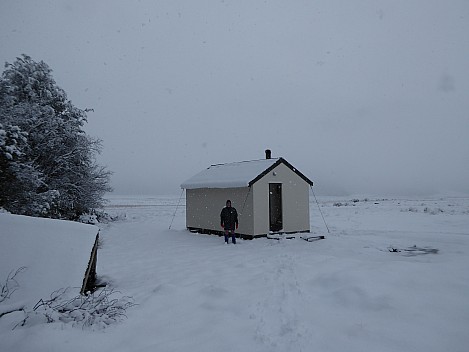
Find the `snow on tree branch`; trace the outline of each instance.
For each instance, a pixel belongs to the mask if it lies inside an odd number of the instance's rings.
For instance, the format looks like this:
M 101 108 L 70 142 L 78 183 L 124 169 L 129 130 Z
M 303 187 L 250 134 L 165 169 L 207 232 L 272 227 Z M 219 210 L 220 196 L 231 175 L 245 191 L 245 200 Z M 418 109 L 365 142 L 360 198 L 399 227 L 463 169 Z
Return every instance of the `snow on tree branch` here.
M 111 172 L 96 164 L 96 155 L 100 153 L 102 148 L 101 140 L 87 136 L 82 127 L 87 121 L 87 115 L 92 109 L 80 109 L 74 106 L 52 77 L 52 71 L 45 62 L 34 62 L 29 56 L 23 55 L 11 64 L 7 63 L 5 70 L 0 78 L 0 206 L 13 213 L 75 220 L 81 215 L 103 205 L 103 195 L 111 190 L 110 183 Z

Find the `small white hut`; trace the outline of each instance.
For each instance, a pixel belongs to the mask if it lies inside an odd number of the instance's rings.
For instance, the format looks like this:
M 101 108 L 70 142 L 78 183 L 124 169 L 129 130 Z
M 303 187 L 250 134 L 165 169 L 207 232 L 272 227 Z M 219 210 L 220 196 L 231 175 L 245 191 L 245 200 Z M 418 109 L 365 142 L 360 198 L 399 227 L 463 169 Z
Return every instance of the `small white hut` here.
M 186 190 L 186 226 L 190 231 L 206 233 L 220 233 L 222 229 L 220 223 L 220 213 L 227 200 L 231 199 L 232 205 L 238 210 L 239 227 L 236 233 L 243 238 L 251 238 L 264 236 L 270 233 L 287 233 L 310 232 L 309 213 L 309 187 L 313 185 L 311 181 L 283 158 L 272 159 L 270 150 L 266 150 L 266 159 L 213 165 L 197 174 L 183 183 L 180 187 Z

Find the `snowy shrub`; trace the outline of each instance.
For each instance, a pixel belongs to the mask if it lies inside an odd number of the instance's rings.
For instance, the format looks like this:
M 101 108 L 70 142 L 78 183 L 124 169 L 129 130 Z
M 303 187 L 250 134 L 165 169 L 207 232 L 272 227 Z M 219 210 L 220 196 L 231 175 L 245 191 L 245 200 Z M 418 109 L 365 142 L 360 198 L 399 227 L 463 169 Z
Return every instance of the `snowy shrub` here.
M 125 219 L 125 214 L 121 215 L 116 215 L 112 216 L 109 214 L 103 211 L 97 211 L 95 210 L 89 213 L 83 214 L 79 217 L 78 221 L 83 223 L 96 225 L 97 224 L 102 223 L 106 223 L 105 224 L 113 221 L 117 221 L 123 219 Z
M 15 271 L 10 272 L 4 282 L 0 284 L 0 318 L 8 314 L 21 311 L 25 318 L 14 327 L 23 326 L 32 326 L 45 323 L 62 323 L 84 328 L 99 329 L 105 328 L 111 324 L 122 321 L 126 316 L 126 309 L 135 306 L 132 298 L 120 295 L 120 293 L 112 289 L 104 288 L 99 289 L 92 293 L 88 292 L 87 295 L 75 295 L 80 290 L 76 288 L 62 289 L 55 291 L 51 294 L 49 299 L 42 299 L 38 301 L 31 312 L 23 303 L 6 304 L 6 302 L 20 286 L 17 280 L 18 275 L 27 268 L 23 266 Z
M 418 211 L 418 209 L 414 207 L 410 207 L 408 208 L 403 209 L 400 211 L 405 212 L 412 212 L 417 213 Z
M 81 295 L 74 296 L 70 298 L 70 293 L 75 290 L 68 288 L 54 291 L 48 300 L 40 300 L 35 306 L 31 312 L 27 312 L 24 320 L 18 325 L 23 326 L 31 326 L 43 323 L 59 323 L 70 324 L 75 327 L 98 329 L 103 329 L 110 325 L 122 321 L 125 317 L 126 309 L 135 305 L 131 297 L 120 296 L 118 292 L 111 289 L 104 288 L 89 294 L 85 296 Z
M 426 207 L 424 209 L 424 213 L 428 213 L 429 214 L 434 215 L 445 212 L 443 210 L 439 208 L 433 209 Z
M 346 206 L 349 204 L 346 203 L 344 204 L 340 202 L 337 202 L 332 205 L 336 207 Z
M 87 213 L 88 214 L 83 214 L 79 217 L 78 221 L 82 223 L 95 225 L 99 223 L 99 222 L 96 215 Z

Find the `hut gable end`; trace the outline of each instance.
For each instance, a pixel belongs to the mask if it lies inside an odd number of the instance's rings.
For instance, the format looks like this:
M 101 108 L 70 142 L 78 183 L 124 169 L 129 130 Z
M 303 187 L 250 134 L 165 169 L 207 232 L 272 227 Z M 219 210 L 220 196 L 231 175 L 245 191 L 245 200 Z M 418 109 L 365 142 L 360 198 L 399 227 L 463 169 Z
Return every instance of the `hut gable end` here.
M 251 186 L 270 172 L 275 169 L 278 165 L 283 164 L 286 166 L 300 177 L 306 182 L 310 185 L 313 186 L 313 182 L 310 180 L 300 172 L 288 162 L 284 159 L 281 156 L 274 164 L 260 174 L 255 178 L 249 182 L 248 186 L 250 187 Z

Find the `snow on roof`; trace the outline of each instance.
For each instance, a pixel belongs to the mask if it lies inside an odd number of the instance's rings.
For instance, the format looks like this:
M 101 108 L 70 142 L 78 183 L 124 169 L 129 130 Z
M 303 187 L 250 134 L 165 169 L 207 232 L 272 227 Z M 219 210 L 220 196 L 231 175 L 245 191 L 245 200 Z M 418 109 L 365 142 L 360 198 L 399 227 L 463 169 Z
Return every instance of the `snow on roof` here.
M 21 267 L 26 267 L 15 279 L 19 284 L 9 301 L 22 302 L 28 305 L 33 305 L 41 299 L 47 299 L 53 291 L 70 287 L 77 288 L 81 287 L 92 249 L 98 230 L 96 226 L 67 221 L 40 218 L 0 213 L 0 284 L 6 280 L 10 272 L 14 272 Z
M 192 177 L 181 184 L 181 188 L 185 189 L 208 188 L 230 188 L 247 187 L 251 181 L 278 162 L 282 158 L 277 158 L 273 159 L 265 159 L 250 161 L 238 162 L 223 164 L 213 165 Z

